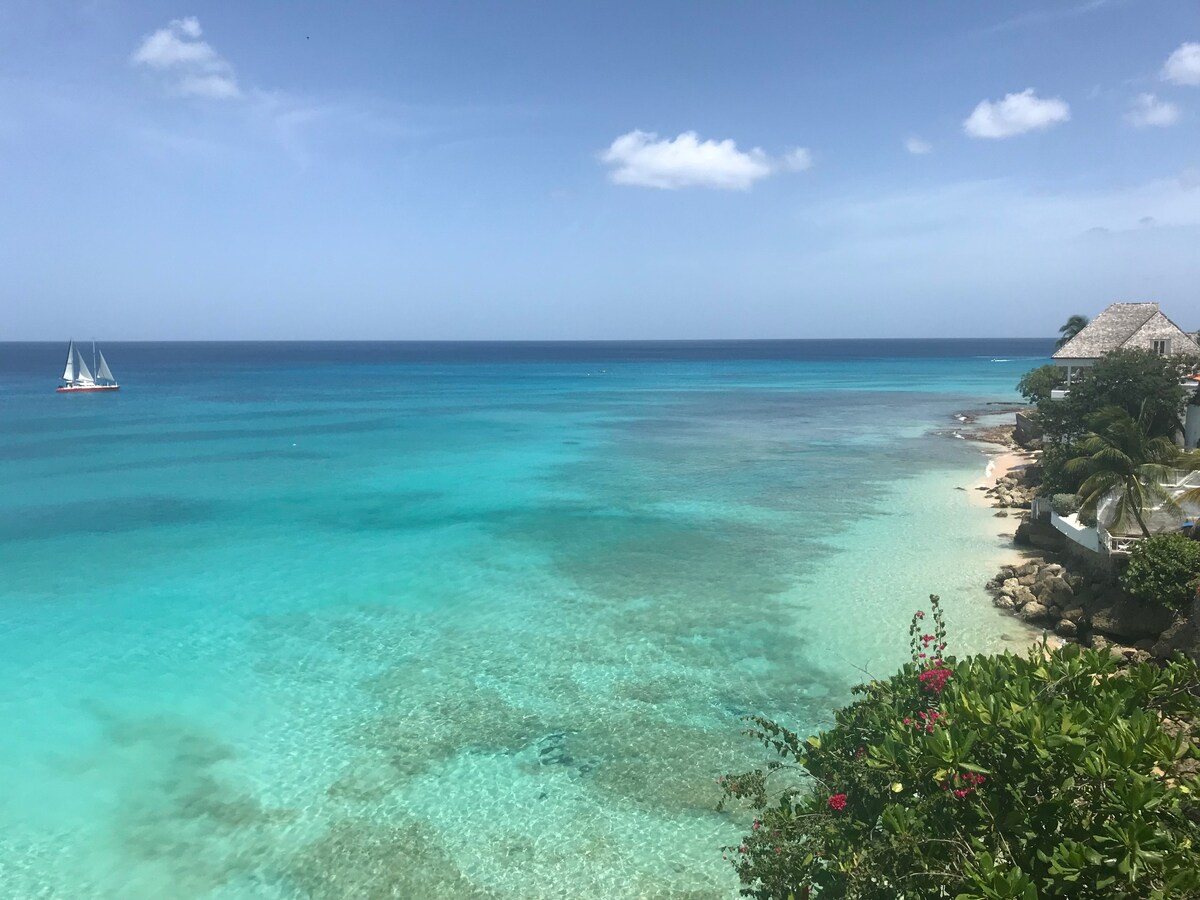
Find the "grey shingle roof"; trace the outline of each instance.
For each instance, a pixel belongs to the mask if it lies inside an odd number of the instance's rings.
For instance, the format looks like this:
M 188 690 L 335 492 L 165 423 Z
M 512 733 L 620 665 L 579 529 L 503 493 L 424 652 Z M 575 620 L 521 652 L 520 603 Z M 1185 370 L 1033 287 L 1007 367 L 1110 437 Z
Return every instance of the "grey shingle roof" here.
M 1114 303 L 1104 310 L 1064 346 L 1053 354 L 1054 359 L 1094 359 L 1122 347 L 1160 311 L 1158 303 Z M 1176 333 L 1191 344 L 1192 338 L 1167 320 L 1160 319 L 1153 331 L 1159 331 L 1161 325 Z M 1172 352 L 1193 352 L 1200 348 L 1181 346 L 1172 349 Z

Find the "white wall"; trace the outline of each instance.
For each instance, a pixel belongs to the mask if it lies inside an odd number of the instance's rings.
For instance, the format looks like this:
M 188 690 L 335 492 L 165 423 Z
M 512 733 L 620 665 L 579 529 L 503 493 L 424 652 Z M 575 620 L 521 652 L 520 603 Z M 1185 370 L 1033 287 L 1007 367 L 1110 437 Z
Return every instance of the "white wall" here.
M 1200 406 L 1189 404 L 1186 408 L 1185 431 L 1185 439 L 1184 444 L 1186 449 L 1192 449 L 1200 446 Z

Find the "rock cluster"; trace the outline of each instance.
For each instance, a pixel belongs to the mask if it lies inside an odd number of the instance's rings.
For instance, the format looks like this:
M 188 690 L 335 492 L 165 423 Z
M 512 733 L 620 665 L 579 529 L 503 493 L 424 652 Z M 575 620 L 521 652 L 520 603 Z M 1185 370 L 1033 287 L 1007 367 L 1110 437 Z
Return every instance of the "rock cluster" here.
M 986 586 L 996 606 L 1010 610 L 1024 621 L 1052 629 L 1059 637 L 1096 647 L 1110 647 L 1127 658 L 1169 658 L 1177 649 L 1189 653 L 1200 652 L 1196 629 L 1189 618 L 1177 617 L 1166 607 L 1133 599 L 1118 586 L 1108 581 L 1068 571 L 1061 564 L 1040 559 L 1031 559 L 1022 564 L 1005 566 Z
M 1029 509 L 1035 495 L 1040 472 L 1036 467 L 1026 466 L 1012 471 L 1000 478 L 993 487 L 987 489 L 987 495 L 993 498 L 993 505 L 999 508 Z

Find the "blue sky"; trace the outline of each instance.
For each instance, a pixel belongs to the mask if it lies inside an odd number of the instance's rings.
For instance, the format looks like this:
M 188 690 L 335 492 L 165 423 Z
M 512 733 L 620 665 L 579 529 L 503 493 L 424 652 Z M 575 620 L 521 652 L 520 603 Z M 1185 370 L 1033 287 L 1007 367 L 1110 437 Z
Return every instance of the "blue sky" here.
M 1157 300 L 1183 327 L 1200 328 L 1200 5 L 1193 0 L 1069 0 L 1065 2 L 627 3 L 160 2 L 0 0 L 0 339 L 252 339 L 256 338 L 505 339 L 1043 335 L 1114 300 Z

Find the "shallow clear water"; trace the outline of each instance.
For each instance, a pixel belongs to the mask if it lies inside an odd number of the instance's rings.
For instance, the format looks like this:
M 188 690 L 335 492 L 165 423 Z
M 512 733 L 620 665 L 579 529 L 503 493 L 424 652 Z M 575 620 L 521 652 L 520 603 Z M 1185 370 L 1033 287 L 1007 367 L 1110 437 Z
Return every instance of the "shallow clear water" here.
M 802 730 L 820 727 L 864 671 L 882 675 L 904 658 L 908 616 L 933 591 L 943 595 L 957 651 L 996 649 L 1025 639 L 987 603 L 981 587 L 1001 546 L 990 516 L 953 488 L 978 480 L 984 464 L 977 447 L 929 432 L 954 428 L 953 412 L 1012 397 L 1012 385 L 1049 350 L 1047 341 L 537 345 L 106 345 L 106 355 L 125 385 L 117 396 L 56 396 L 51 390 L 65 346 L 0 345 L 0 858 L 0 898 L 735 897 L 737 886 L 718 849 L 742 833 L 737 815 L 715 813 L 715 777 L 761 758 L 740 732 L 739 715 L 763 712 Z

